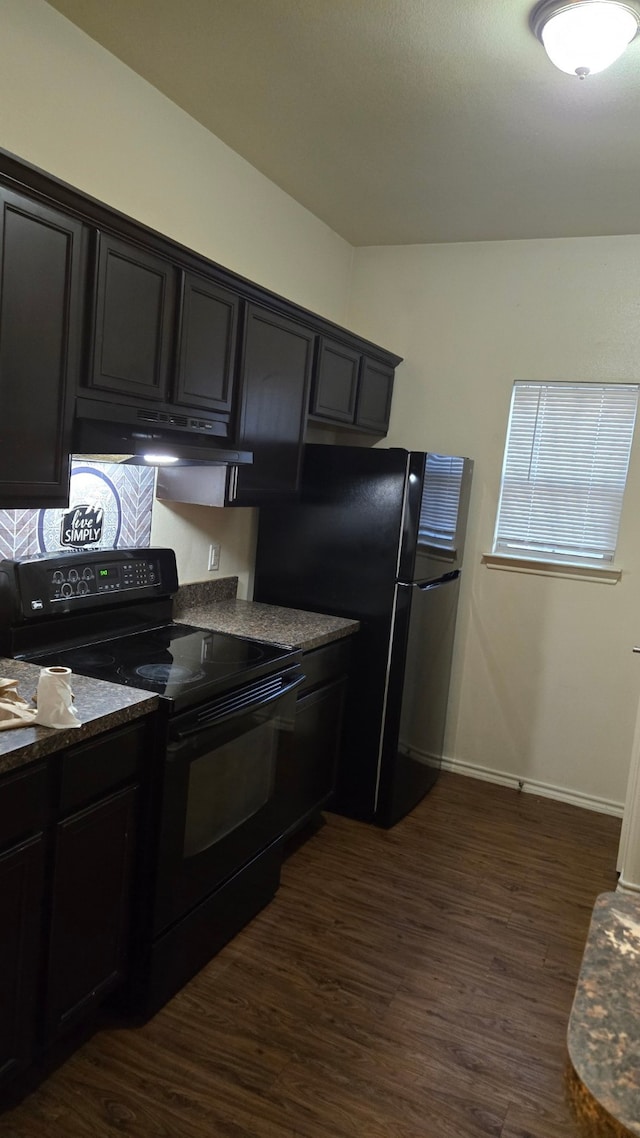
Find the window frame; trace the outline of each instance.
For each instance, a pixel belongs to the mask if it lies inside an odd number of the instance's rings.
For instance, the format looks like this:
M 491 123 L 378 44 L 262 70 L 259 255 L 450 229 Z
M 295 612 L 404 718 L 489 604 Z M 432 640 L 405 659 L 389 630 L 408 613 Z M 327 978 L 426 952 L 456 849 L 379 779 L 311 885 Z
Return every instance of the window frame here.
M 614 567 L 637 414 L 639 384 L 620 381 L 608 383 L 583 381 L 517 381 L 513 383 L 507 426 L 491 553 L 482 559 L 491 567 L 511 567 L 530 572 L 550 571 L 561 576 L 592 576 L 601 580 L 616 581 L 621 573 Z M 584 393 L 585 417 L 582 431 L 573 430 L 580 392 Z M 558 500 L 565 502 L 573 486 L 577 492 L 573 508 L 560 515 L 557 509 Z M 567 469 L 579 471 L 563 493 L 557 484 L 567 477 Z M 576 536 L 579 532 L 582 536 L 582 550 Z M 557 524 L 561 515 L 565 529 Z

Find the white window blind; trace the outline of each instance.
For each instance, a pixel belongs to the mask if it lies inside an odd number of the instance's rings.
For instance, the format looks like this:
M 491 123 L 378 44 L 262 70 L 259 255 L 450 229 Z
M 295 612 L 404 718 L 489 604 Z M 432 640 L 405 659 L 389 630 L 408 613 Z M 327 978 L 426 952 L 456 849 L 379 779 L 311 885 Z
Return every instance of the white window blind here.
M 575 564 L 600 564 L 613 561 L 635 422 L 638 393 L 638 384 L 554 383 L 516 382 L 513 391 L 493 552 Z
M 428 453 L 425 462 L 425 469 L 419 522 L 418 541 L 419 545 L 433 547 L 439 550 L 455 551 L 458 514 L 464 465 L 464 458 Z

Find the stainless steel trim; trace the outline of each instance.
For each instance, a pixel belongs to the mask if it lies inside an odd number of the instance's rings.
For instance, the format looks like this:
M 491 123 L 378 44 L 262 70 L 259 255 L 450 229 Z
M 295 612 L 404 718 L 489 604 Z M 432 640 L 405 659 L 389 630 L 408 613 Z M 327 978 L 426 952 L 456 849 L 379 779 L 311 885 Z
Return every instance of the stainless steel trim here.
M 398 592 L 399 585 L 397 581 L 394 588 L 393 610 L 389 638 L 388 651 L 386 667 L 379 745 L 374 798 L 374 811 L 377 811 L 378 805 L 381 776 L 381 769 L 387 707 L 391 662 L 396 621 Z
M 229 482 L 229 492 L 228 496 L 230 501 L 235 501 L 237 496 L 238 472 L 238 466 L 235 465 L 231 467 Z
M 379 793 L 381 777 L 381 770 L 390 674 L 391 661 L 396 620 L 398 589 L 398 582 L 405 527 L 405 517 L 409 490 L 410 452 L 407 452 L 406 458 L 404 486 L 402 507 L 400 515 L 396 563 L 396 579 L 394 590 L 392 617 L 389 638 L 385 677 L 380 734 L 378 753 L 374 799 L 374 812 L 378 807 Z
M 407 452 L 406 458 L 404 487 L 403 498 L 400 520 L 400 526 L 397 550 L 396 567 L 395 575 L 397 580 L 400 574 L 400 567 L 404 533 L 405 529 L 405 518 L 409 488 L 410 452 Z

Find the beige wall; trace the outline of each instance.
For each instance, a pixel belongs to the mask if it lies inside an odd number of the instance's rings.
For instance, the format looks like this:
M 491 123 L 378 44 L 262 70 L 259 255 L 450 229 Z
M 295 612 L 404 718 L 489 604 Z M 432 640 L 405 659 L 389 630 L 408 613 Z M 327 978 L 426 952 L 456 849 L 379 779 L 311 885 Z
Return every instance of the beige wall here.
M 0 146 L 246 277 L 337 322 L 344 322 L 352 254 L 351 246 L 182 111 L 41 0 L 0 0 Z M 212 535 L 222 542 L 221 573 L 240 571 L 243 596 L 248 586 L 247 550 L 252 548 L 255 512 L 245 509 L 232 521 L 221 511 L 171 509 L 157 505 L 152 540 L 175 543 L 181 581 L 205 579 L 208 547 Z
M 480 559 L 491 547 L 511 389 L 514 379 L 640 381 L 640 236 L 627 237 L 361 249 L 356 252 L 349 325 L 404 355 L 405 363 L 398 369 L 389 444 L 471 455 L 476 463 L 456 654 L 447 754 L 456 761 L 566 793 L 616 803 L 623 802 L 640 684 L 640 659 L 630 651 L 640 636 L 640 435 L 635 441 L 618 551 L 623 580 L 615 586 L 488 569 Z

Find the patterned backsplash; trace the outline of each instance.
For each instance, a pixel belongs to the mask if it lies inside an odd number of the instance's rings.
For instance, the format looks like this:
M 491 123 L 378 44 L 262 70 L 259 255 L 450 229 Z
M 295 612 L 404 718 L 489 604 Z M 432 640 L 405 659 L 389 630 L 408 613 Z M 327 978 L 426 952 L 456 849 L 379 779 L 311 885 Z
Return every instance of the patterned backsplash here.
M 37 510 L 30 509 L 0 510 L 0 558 L 22 558 L 43 553 L 52 553 L 78 549 L 106 549 L 132 547 L 149 547 L 150 541 L 155 469 L 151 467 L 73 460 L 70 487 L 70 504 L 68 508 Z

